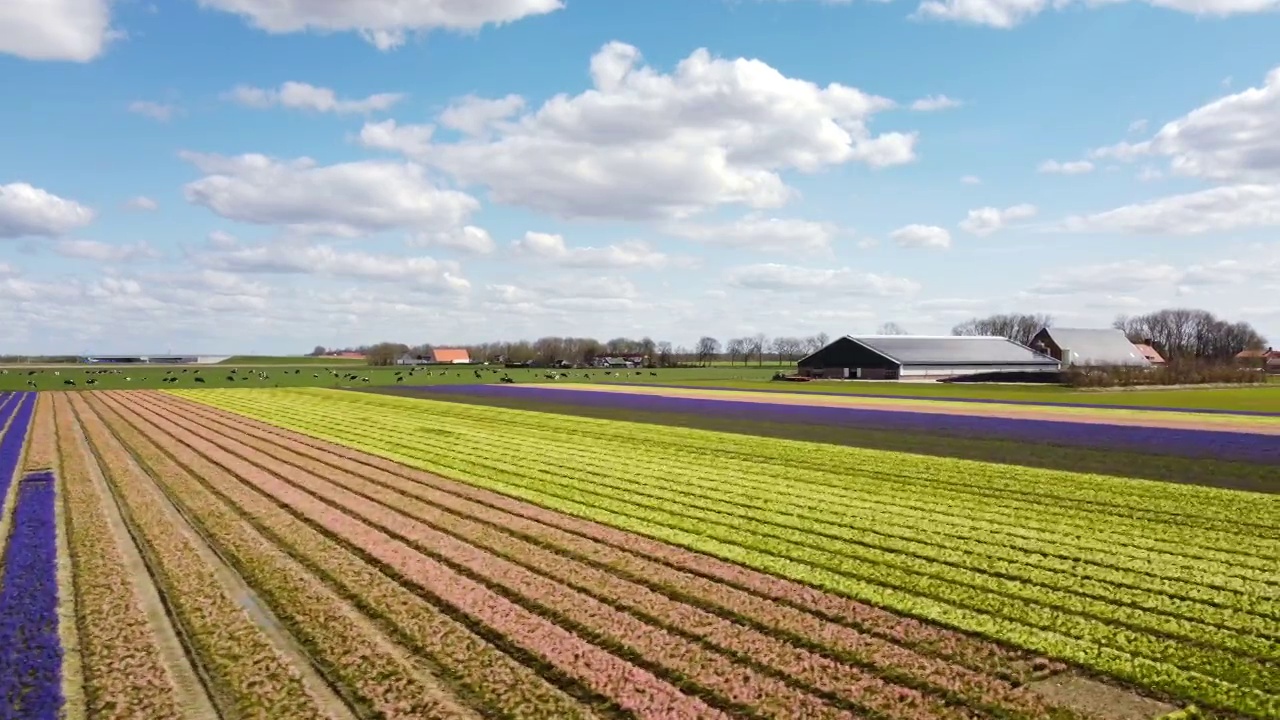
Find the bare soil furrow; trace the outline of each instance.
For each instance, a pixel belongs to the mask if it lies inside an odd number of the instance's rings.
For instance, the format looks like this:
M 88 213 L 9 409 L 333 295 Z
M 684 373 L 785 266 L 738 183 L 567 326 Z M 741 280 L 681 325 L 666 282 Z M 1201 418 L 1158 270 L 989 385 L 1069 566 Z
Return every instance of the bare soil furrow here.
M 206 551 L 194 533 L 177 521 L 168 502 L 86 403 L 84 396 L 74 395 L 70 398 L 90 443 L 103 466 L 110 488 L 121 500 L 124 519 L 145 554 L 148 566 L 153 569 L 205 676 L 215 703 L 228 715 L 247 718 L 308 720 L 335 717 L 326 711 L 326 702 L 315 696 L 292 659 L 280 651 L 239 601 L 235 591 L 219 582 L 216 566 L 206 560 Z
M 214 720 L 218 716 L 196 670 L 192 667 L 141 555 L 105 487 L 105 482 L 64 393 L 53 394 L 71 565 L 87 715 L 96 720 L 122 720 L 145 717 L 151 720 Z

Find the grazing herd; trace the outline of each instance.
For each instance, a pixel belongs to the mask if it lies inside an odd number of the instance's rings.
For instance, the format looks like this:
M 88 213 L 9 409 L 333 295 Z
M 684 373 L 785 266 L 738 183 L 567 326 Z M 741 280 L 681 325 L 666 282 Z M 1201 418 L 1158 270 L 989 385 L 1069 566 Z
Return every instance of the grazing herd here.
M 124 376 L 125 370 L 118 368 L 81 370 L 85 378 L 60 377 L 67 371 L 43 368 L 27 370 L 0 369 L 0 374 L 23 373 L 28 376 L 24 384 L 31 390 L 40 390 L 43 379 L 47 378 L 44 389 L 71 388 L 82 384 L 91 387 L 99 385 L 99 379 L 93 376 L 110 375 L 122 376 L 124 383 L 139 382 L 143 384 L 155 381 L 155 376 Z M 255 379 L 261 383 L 269 381 L 278 376 L 300 375 L 304 370 L 297 368 L 243 371 L 237 368 L 229 368 L 223 378 L 226 383 L 250 382 Z M 571 373 L 564 370 L 550 370 L 540 373 L 544 380 L 591 379 L 595 376 L 606 378 L 620 378 L 631 372 L 594 369 Z M 427 369 L 417 366 L 394 372 L 394 383 L 403 385 L 419 375 L 445 377 L 464 375 L 462 369 L 443 368 Z M 207 385 L 209 381 L 201 373 L 201 369 L 186 368 L 164 370 L 159 382 L 172 386 L 179 385 L 185 374 L 193 384 Z M 342 372 L 326 367 L 311 373 L 311 379 L 318 380 L 327 375 L 337 382 L 371 384 L 374 378 L 354 372 Z M 477 382 L 496 375 L 498 382 L 512 384 L 518 381 L 508 371 L 490 367 L 471 368 Z M 634 370 L 635 375 L 643 375 L 644 371 Z M 657 372 L 649 371 L 648 375 L 657 376 Z M 214 368 L 212 373 L 223 369 Z

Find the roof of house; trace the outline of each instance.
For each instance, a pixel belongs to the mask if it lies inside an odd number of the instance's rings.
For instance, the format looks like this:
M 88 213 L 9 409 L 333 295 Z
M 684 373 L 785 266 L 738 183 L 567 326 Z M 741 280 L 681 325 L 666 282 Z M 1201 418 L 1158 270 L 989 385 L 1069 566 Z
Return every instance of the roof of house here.
M 1149 362 L 1157 364 L 1165 362 L 1164 358 L 1150 345 L 1145 343 L 1134 343 L 1134 346 Z
M 1083 365 L 1122 365 L 1149 366 L 1150 362 L 1136 346 L 1130 342 L 1122 331 L 1114 328 L 1096 329 L 1048 327 L 1044 330 L 1059 348 L 1070 351 L 1072 355 L 1070 362 Z M 1064 357 L 1064 363 L 1069 360 Z
M 1280 351 L 1269 348 L 1265 350 L 1259 349 L 1241 351 L 1235 357 L 1239 359 L 1271 359 L 1280 358 Z
M 997 336 L 849 335 L 834 342 L 846 339 L 860 344 L 902 365 L 1009 365 L 1028 365 L 1057 367 L 1058 362 L 1049 356 L 1038 353 L 1006 338 Z
M 432 348 L 432 358 L 436 362 L 467 362 L 470 360 L 468 351 L 464 348 Z

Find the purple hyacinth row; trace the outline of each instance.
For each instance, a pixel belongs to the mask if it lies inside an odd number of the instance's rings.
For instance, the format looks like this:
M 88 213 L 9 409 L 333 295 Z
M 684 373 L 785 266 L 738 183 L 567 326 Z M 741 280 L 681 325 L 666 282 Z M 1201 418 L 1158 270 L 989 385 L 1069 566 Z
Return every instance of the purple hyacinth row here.
M 881 395 L 853 392 L 819 391 L 794 389 L 793 391 L 807 395 L 850 398 L 855 397 L 891 398 L 899 400 L 1028 406 L 1037 407 L 1069 407 L 1089 409 L 1114 410 L 1157 411 L 1164 413 L 1181 413 L 1267 417 L 1280 417 L 1280 412 L 1250 410 L 1204 409 L 1097 403 L 1053 402 L 1030 400 L 948 397 L 921 395 Z M 698 385 L 696 389 L 759 393 L 775 393 L 780 391 L 772 389 L 723 387 Z M 645 383 L 645 386 L 688 390 L 689 386 Z
M 1102 448 L 1189 457 L 1237 460 L 1280 465 L 1280 445 L 1275 436 L 1245 433 L 1145 427 L 857 408 L 797 405 L 560 389 L 540 386 L 524 386 L 518 389 L 497 385 L 439 386 L 415 388 L 438 394 L 531 399 L 573 405 L 727 417 L 765 422 L 783 422 L 878 430 L 937 433 L 956 436 Z
M 55 491 L 52 472 L 27 475 L 19 485 L 10 538 L 3 558 L 3 576 L 0 587 L 0 720 L 57 720 L 62 705 L 61 674 L 62 652 L 58 630 L 56 566 L 57 560 L 55 502 Z
M 33 415 L 35 403 L 35 393 L 31 392 L 11 393 L 17 398 L 10 398 L 7 404 L 0 408 L 0 432 L 12 417 L 8 430 L 0 440 L 0 506 L 7 496 L 9 488 L 20 462 L 26 436 Z

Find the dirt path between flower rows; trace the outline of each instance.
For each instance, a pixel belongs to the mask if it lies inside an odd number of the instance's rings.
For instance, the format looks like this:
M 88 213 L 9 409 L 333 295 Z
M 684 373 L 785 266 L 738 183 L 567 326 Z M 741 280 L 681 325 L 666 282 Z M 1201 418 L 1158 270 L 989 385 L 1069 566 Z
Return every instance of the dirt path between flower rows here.
M 185 715 L 194 720 L 216 720 L 219 716 L 197 672 L 191 664 L 140 551 L 130 533 L 112 494 L 106 485 L 106 480 L 66 394 L 57 394 L 57 413 L 71 416 L 76 429 L 75 437 L 58 439 L 74 447 L 69 452 L 78 452 L 85 459 L 90 481 L 101 500 L 102 507 L 129 576 L 121 580 L 133 585 L 133 593 L 140 603 L 152 627 L 165 667 L 173 679 L 178 701 Z
M 1268 423 L 1244 417 L 1232 417 L 1230 423 L 1192 418 L 1183 419 L 1154 416 L 1143 417 L 1119 413 L 1156 413 L 1160 411 L 1126 411 L 1073 409 L 1070 413 L 1048 409 L 1044 410 L 1024 407 L 980 405 L 974 402 L 974 407 L 950 407 L 962 403 L 949 403 L 947 407 L 922 404 L 929 401 L 901 401 L 896 407 L 892 398 L 859 399 L 854 397 L 799 396 L 770 393 L 755 393 L 750 397 L 728 394 L 724 391 L 691 389 L 674 392 L 596 385 L 563 385 L 555 388 L 572 392 L 596 392 L 744 403 L 757 403 L 809 407 L 825 407 L 892 412 L 902 412 L 1060 422 L 1270 435 L 1280 436 L 1280 423 Z M 546 389 L 543 385 L 511 385 L 513 389 L 527 388 Z
M 171 524 L 190 541 L 228 595 L 240 605 L 280 653 L 301 676 L 304 683 L 330 718 L 342 720 L 355 720 L 355 716 L 343 701 L 316 669 L 307 653 L 254 591 L 220 553 L 215 550 L 182 510 L 177 508 L 157 484 L 164 501 L 165 521 Z M 90 413 L 114 435 L 109 423 L 102 419 L 86 396 L 74 396 L 72 403 L 80 413 Z M 130 470 L 134 477 L 146 482 L 155 482 L 154 478 L 129 453 Z

